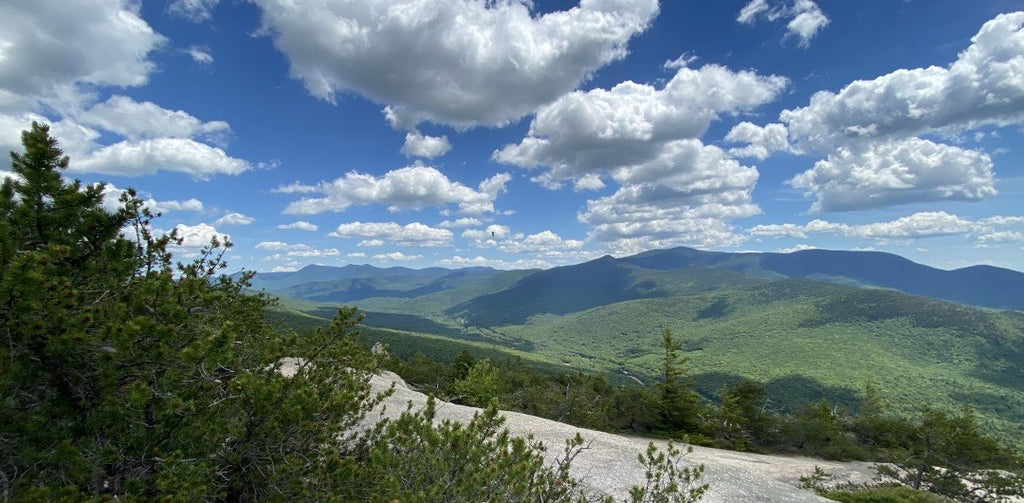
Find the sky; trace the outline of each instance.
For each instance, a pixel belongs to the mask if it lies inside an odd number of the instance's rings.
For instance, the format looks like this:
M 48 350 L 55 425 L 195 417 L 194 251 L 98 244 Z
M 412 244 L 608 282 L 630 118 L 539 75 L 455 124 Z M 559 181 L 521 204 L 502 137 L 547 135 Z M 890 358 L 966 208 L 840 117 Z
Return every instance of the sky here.
M 810 248 L 886 251 L 942 269 L 988 264 L 1024 271 L 1024 13 L 1020 0 L 664 0 L 168 0 L 0 0 L 0 149 L 20 151 L 20 133 L 34 121 L 46 123 L 72 161 L 66 176 L 106 186 L 109 206 L 130 186 L 162 216 L 153 223 L 161 232 L 176 229 L 183 241 L 175 252 L 187 258 L 216 235 L 231 238 L 230 270 L 289 271 L 311 264 L 342 265 L 544 268 L 680 245 L 715 251 L 787 252 Z M 12 176 L 7 157 L 0 161 L 0 177 Z

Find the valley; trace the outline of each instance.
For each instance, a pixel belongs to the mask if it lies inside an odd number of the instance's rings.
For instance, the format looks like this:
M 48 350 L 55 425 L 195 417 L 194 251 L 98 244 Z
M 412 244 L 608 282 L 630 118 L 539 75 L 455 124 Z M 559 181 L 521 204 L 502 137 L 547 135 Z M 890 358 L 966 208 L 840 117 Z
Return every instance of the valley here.
M 362 265 L 256 276 L 253 287 L 278 295 L 291 325 L 326 323 L 340 304 L 353 305 L 366 312 L 364 340 L 386 342 L 395 353 L 408 358 L 418 351 L 448 361 L 465 348 L 482 359 L 519 358 L 549 373 L 577 369 L 603 373 L 612 383 L 655 382 L 659 373 L 661 329 L 669 328 L 679 337 L 698 391 L 708 400 L 717 401 L 719 388 L 746 378 L 764 383 L 770 406 L 781 412 L 821 399 L 856 410 L 868 383 L 877 389 L 897 413 L 914 414 L 924 405 L 953 410 L 965 404 L 976 410 L 986 431 L 1021 449 L 1024 425 L 1024 312 L 1003 308 L 1020 304 L 1023 288 L 991 301 L 1002 285 L 1016 289 L 1024 274 L 992 268 L 940 272 L 884 253 L 806 251 L 792 254 L 723 254 L 676 248 L 621 258 L 606 257 L 581 264 L 541 271 L 520 271 L 377 268 Z M 981 308 L 901 292 L 908 277 L 967 279 L 942 291 L 931 288 L 938 297 L 976 299 Z M 872 270 L 906 262 L 903 275 Z M 988 277 L 993 288 L 971 287 L 984 284 Z

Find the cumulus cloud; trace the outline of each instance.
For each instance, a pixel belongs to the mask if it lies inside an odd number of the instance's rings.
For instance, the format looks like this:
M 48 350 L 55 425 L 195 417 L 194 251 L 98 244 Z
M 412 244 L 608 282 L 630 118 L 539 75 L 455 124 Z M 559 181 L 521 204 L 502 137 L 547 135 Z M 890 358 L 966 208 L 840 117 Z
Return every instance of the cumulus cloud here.
M 302 80 L 312 95 L 332 102 L 339 93 L 351 91 L 388 106 L 392 124 L 408 128 L 423 120 L 460 127 L 507 124 L 578 86 L 599 68 L 626 55 L 628 39 L 645 30 L 658 11 L 657 0 L 581 0 L 579 7 L 535 16 L 528 1 L 436 0 L 406 0 L 397 4 L 389 0 L 342 1 L 338 0 L 255 0 L 262 11 L 263 30 L 290 62 L 292 76 Z
M 165 109 L 151 102 L 138 102 L 126 96 L 112 96 L 105 102 L 96 105 L 77 116 L 77 121 L 86 125 L 98 127 L 117 134 L 130 140 L 161 137 L 176 138 L 188 138 L 197 137 L 214 138 L 231 132 L 227 122 L 219 121 L 204 122 L 182 110 L 171 110 Z
M 166 42 L 140 16 L 138 3 L 125 0 L 99 0 L 86 4 L 45 1 L 17 2 L 5 7 L 0 26 L 0 145 L 16 147 L 17 135 L 34 121 L 51 124 L 51 133 L 74 160 L 72 170 L 133 176 L 163 170 L 183 172 L 204 180 L 215 174 L 236 174 L 252 168 L 251 163 L 230 157 L 221 148 L 207 144 L 223 145 L 230 132 L 228 124 L 222 121 L 205 122 L 181 110 L 168 110 L 150 102 L 137 102 L 116 92 L 104 103 L 94 103 L 101 90 L 145 85 L 155 67 L 148 55 Z
M 303 244 L 290 244 L 278 241 L 266 241 L 258 243 L 255 247 L 255 249 L 273 251 L 304 251 L 313 249 L 309 245 Z
M 564 239 L 548 229 L 541 232 L 527 236 L 521 239 L 508 240 L 499 247 L 502 251 L 510 253 L 531 253 L 543 255 L 558 255 L 566 251 L 574 251 L 582 249 L 584 242 L 579 240 Z
M 749 217 L 761 212 L 750 196 L 758 177 L 757 169 L 739 164 L 718 147 L 704 145 L 697 140 L 680 140 L 668 144 L 658 158 L 645 164 L 621 168 L 612 176 L 622 185 L 614 194 L 587 202 L 587 210 L 578 214 L 578 219 L 591 227 L 590 239 L 624 247 L 629 250 L 684 245 L 708 247 L 733 246 L 743 242 L 743 237 L 733 232 L 727 220 Z
M 787 128 L 781 124 L 769 124 L 763 127 L 745 121 L 737 124 L 729 131 L 724 139 L 728 143 L 738 144 L 743 143 L 747 146 L 728 149 L 729 153 L 734 156 L 763 160 L 768 158 L 773 153 L 779 151 L 785 151 L 790 149 Z
M 493 153 L 496 160 L 529 169 L 543 167 L 547 170 L 532 179 L 549 189 L 559 189 L 566 180 L 572 180 L 574 190 L 603 189 L 605 179 L 615 181 L 619 188 L 611 195 L 590 201 L 578 220 L 591 226 L 590 239 L 611 244 L 631 241 L 630 248 L 669 243 L 708 246 L 732 245 L 743 240 L 723 220 L 746 217 L 761 212 L 750 197 L 759 174 L 754 167 L 742 166 L 722 149 L 704 144 L 698 139 L 721 113 L 733 114 L 749 110 L 775 99 L 789 83 L 784 77 L 759 75 L 750 71 L 735 72 L 718 65 L 706 65 L 698 69 L 678 67 L 672 79 L 661 88 L 625 81 L 608 90 L 575 91 L 540 109 L 531 124 L 527 138 Z M 712 232 L 704 237 L 698 237 L 701 228 Z
M 991 158 L 984 153 L 932 142 L 924 139 L 913 138 L 900 141 L 842 147 L 809 170 L 795 176 L 788 182 L 794 187 L 804 189 L 816 198 L 811 211 L 840 211 L 864 209 L 913 202 L 952 200 L 977 200 L 996 194 Z
M 421 165 L 416 165 L 386 172 L 382 177 L 352 171 L 332 182 L 322 182 L 316 186 L 316 191 L 324 196 L 316 198 L 306 198 L 290 203 L 284 211 L 290 214 L 313 214 L 331 211 L 340 213 L 352 205 L 387 204 L 396 209 L 401 208 L 419 209 L 428 206 L 438 206 L 455 203 L 463 214 L 477 215 L 494 211 L 494 201 L 512 177 L 506 173 L 501 173 L 481 182 L 476 190 L 450 179 L 435 168 Z M 310 186 L 294 184 L 277 188 L 276 192 L 293 193 L 307 193 Z
M 203 203 L 195 198 L 191 198 L 183 201 L 172 200 L 160 201 L 156 201 L 151 198 L 146 201 L 156 212 L 165 213 L 169 211 L 184 211 L 199 212 L 203 211 L 204 207 Z
M 802 225 L 790 223 L 780 224 L 759 225 L 747 230 L 751 236 L 759 237 L 807 239 L 810 235 L 824 233 L 883 241 L 890 240 L 903 240 L 958 235 L 975 236 L 981 242 L 1016 241 L 1018 237 L 1023 236 L 1020 230 L 1007 229 L 1008 226 L 1024 227 L 1024 218 L 997 216 L 975 220 L 951 214 L 944 211 L 916 213 L 890 221 L 861 224 L 834 223 L 819 218 Z
M 391 261 L 403 262 L 404 261 L 413 261 L 423 258 L 423 255 L 407 255 L 401 252 L 396 251 L 391 253 L 377 254 L 372 256 L 373 260 L 386 262 Z
M 146 197 L 142 195 L 136 195 L 143 200 L 143 204 L 153 212 L 164 214 L 173 211 L 179 211 L 200 212 L 204 210 L 204 205 L 200 200 L 193 198 L 185 200 L 169 200 L 159 201 L 151 197 Z M 106 182 L 103 186 L 103 198 L 102 205 L 107 211 L 114 212 L 122 207 L 120 200 L 121 197 L 126 191 Z
M 295 230 L 314 231 L 318 230 L 318 226 L 309 222 L 300 220 L 289 224 L 280 224 L 276 227 L 279 229 L 288 230 Z
M 249 225 L 256 220 L 252 217 L 236 212 L 229 212 L 213 222 L 215 226 L 240 225 Z
M 771 4 L 766 0 L 752 0 L 740 10 L 736 19 L 739 23 L 751 25 L 763 18 L 769 21 L 788 20 L 786 26 L 787 32 L 786 37 L 797 37 L 800 47 L 807 47 L 811 39 L 815 36 L 831 22 L 817 4 L 811 0 L 796 0 L 789 2 L 773 0 Z
M 628 81 L 618 84 L 609 90 L 599 89 L 572 92 L 539 109 L 530 126 L 528 136 L 518 144 L 508 145 L 493 154 L 497 161 L 526 168 L 548 167 L 553 181 L 573 179 L 588 173 L 603 173 L 622 166 L 642 163 L 657 157 L 667 143 L 677 140 L 699 138 L 720 114 L 748 110 L 773 100 L 787 86 L 787 79 L 777 76 L 764 77 L 748 71 L 734 72 L 719 65 L 707 65 L 699 69 L 679 68 L 671 80 L 661 89 Z
M 920 135 L 952 136 L 985 126 L 999 127 L 1024 123 L 1024 55 L 1024 12 L 1001 14 L 983 25 L 970 44 L 949 67 L 901 69 L 874 79 L 854 81 L 837 92 L 821 91 L 812 96 L 808 106 L 781 111 L 779 123 L 761 127 L 743 122 L 732 129 L 725 140 L 749 145 L 731 150 L 734 155 L 763 158 L 774 151 L 783 150 L 827 156 L 788 182 L 814 196 L 813 211 L 836 211 L 873 208 L 907 203 L 946 200 L 978 200 L 996 194 L 992 160 L 987 154 L 925 139 Z
M 180 245 L 176 245 L 175 248 L 196 249 L 210 245 L 212 239 L 216 238 L 219 242 L 223 243 L 230 240 L 230 235 L 218 232 L 215 227 L 205 223 L 201 223 L 193 226 L 182 224 L 176 225 L 174 229 L 179 237 L 182 241 Z
M 213 11 L 218 4 L 220 0 L 173 0 L 168 7 L 168 12 L 172 14 L 197 23 L 207 21 L 212 18 Z
M 468 229 L 462 232 L 461 237 L 474 240 L 478 242 L 484 242 L 493 239 L 505 239 L 512 236 L 510 227 L 503 225 L 493 224 L 483 229 Z
M 460 268 L 471 267 L 489 267 L 497 269 L 506 270 L 545 269 L 552 267 L 552 263 L 539 259 L 518 259 L 514 261 L 486 258 L 481 256 L 471 257 L 464 257 L 456 255 L 451 257 L 440 260 L 439 264 L 443 266 Z
M 414 222 L 403 226 L 393 222 L 377 222 L 365 223 L 356 221 L 339 225 L 337 229 L 328 235 L 335 237 L 350 238 L 357 237 L 384 240 L 390 243 L 403 246 L 444 246 L 451 242 L 453 235 L 451 231 L 444 229 L 433 228 L 418 222 Z
M 444 220 L 437 225 L 442 228 L 453 228 L 474 227 L 482 225 L 483 223 L 480 219 L 471 217 L 464 217 L 454 220 Z
M 254 168 L 249 162 L 229 156 L 223 149 L 185 138 L 158 138 L 136 141 L 125 141 L 102 147 L 78 159 L 69 167 L 69 171 L 98 173 L 128 176 L 136 176 L 155 173 L 160 170 L 186 173 L 196 180 L 207 180 L 218 174 L 236 175 Z
M 1020 123 L 1024 117 L 1024 64 L 1024 11 L 1010 14 L 1002 14 L 984 24 L 968 48 L 948 68 L 936 67 L 898 70 L 874 79 L 853 82 L 836 93 L 821 90 L 812 97 L 808 106 L 781 112 L 780 119 L 787 125 L 791 140 L 804 147 L 821 150 L 859 140 L 910 136 L 939 131 L 959 132 L 987 125 L 1003 125 Z
M 401 153 L 410 156 L 428 158 L 434 158 L 443 155 L 452 149 L 452 147 L 448 140 L 447 136 L 436 137 L 424 135 L 418 131 L 413 130 L 407 133 Z
M 140 16 L 138 3 L 119 0 L 98 0 L 94 2 L 25 1 L 8 3 L 0 20 L 0 46 L 3 55 L 0 59 L 0 110 L 12 105 L 34 110 L 39 102 L 57 105 L 68 98 L 78 99 L 77 85 L 126 87 L 145 84 L 155 65 L 148 59 L 149 53 L 165 43 L 165 38 L 154 31 Z

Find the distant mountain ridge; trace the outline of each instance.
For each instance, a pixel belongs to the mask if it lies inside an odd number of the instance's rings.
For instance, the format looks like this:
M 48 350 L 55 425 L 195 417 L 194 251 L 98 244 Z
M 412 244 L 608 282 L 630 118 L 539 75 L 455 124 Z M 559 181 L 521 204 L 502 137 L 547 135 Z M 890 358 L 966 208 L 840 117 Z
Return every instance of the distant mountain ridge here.
M 1024 273 L 1007 269 L 981 265 L 948 271 L 919 264 L 897 255 L 882 252 L 858 251 L 805 250 L 786 254 L 778 253 L 725 253 L 703 252 L 686 247 L 648 252 L 621 259 L 625 262 L 652 268 L 658 264 L 671 264 L 676 267 L 700 265 L 727 269 L 746 274 L 758 271 L 793 278 L 806 278 L 836 282 L 843 278 L 868 286 L 894 289 L 907 293 L 977 306 L 1004 309 L 1024 310 Z
M 448 312 L 491 313 L 496 307 L 505 310 L 501 320 L 487 318 L 485 325 L 500 322 L 521 322 L 528 316 L 542 313 L 563 314 L 619 301 L 675 295 L 681 292 L 675 283 L 697 276 L 718 286 L 729 281 L 745 284 L 758 280 L 804 278 L 822 282 L 891 289 L 906 293 L 981 307 L 1024 311 L 1024 273 L 996 267 L 980 265 L 947 271 L 920 264 L 894 254 L 865 251 L 806 250 L 790 253 L 740 253 L 710 252 L 681 247 L 647 252 L 621 258 L 606 256 L 583 263 L 532 272 L 510 288 L 465 302 Z M 311 265 L 294 272 L 258 273 L 253 280 L 253 288 L 312 301 L 350 302 L 377 297 L 411 298 L 451 289 L 499 275 L 501 271 L 489 268 L 448 269 L 437 267 L 418 269 L 400 267 L 380 268 L 369 265 L 351 265 L 336 267 Z M 710 271 L 733 273 L 730 278 L 716 277 Z
M 661 331 L 667 328 L 680 335 L 699 392 L 712 401 L 722 386 L 744 378 L 764 383 L 770 400 L 785 411 L 821 399 L 854 408 L 866 382 L 892 398 L 894 410 L 910 414 L 919 403 L 948 408 L 966 404 L 979 411 L 988 430 L 1024 449 L 1024 333 L 1024 273 L 981 265 L 946 272 L 886 253 L 809 250 L 787 254 L 707 252 L 678 247 L 619 258 L 608 256 L 578 264 L 542 270 L 376 268 L 372 266 L 310 267 L 291 273 L 256 274 L 254 285 L 280 296 L 282 309 L 295 311 L 288 316 L 298 327 L 327 322 L 340 304 L 355 305 L 366 312 L 365 328 L 412 354 L 446 341 L 443 351 L 450 359 L 454 344 L 493 352 L 497 348 L 527 354 L 556 368 L 597 370 L 626 379 L 657 380 Z

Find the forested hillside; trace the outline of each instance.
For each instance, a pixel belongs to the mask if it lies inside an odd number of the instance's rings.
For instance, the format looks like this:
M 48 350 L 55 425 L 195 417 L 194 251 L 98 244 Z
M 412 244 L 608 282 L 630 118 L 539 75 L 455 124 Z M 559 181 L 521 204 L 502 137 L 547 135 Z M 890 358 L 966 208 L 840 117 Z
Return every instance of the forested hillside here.
M 356 299 L 356 290 L 346 287 L 336 293 L 367 312 L 367 325 L 406 333 L 386 338 L 404 348 L 433 343 L 418 333 L 518 352 L 548 362 L 654 383 L 658 375 L 658 333 L 668 327 L 680 337 L 700 394 L 714 402 L 721 387 L 747 377 L 765 384 L 768 398 L 781 410 L 791 410 L 808 401 L 823 399 L 856 408 L 868 382 L 892 398 L 894 409 L 910 415 L 924 402 L 952 410 L 964 403 L 976 409 L 986 430 L 1021 448 L 1024 429 L 1024 312 L 1009 310 L 984 309 L 900 292 L 894 288 L 900 277 L 944 278 L 954 286 L 962 276 L 982 283 L 986 275 L 995 275 L 990 293 L 1015 282 L 1020 273 L 988 267 L 941 272 L 891 255 L 874 253 L 806 251 L 788 255 L 711 253 L 683 248 L 649 252 L 619 259 L 607 257 L 577 265 L 541 271 L 512 271 L 494 275 L 476 273 L 446 289 L 417 296 L 413 286 L 397 295 Z M 323 316 L 338 304 L 295 299 L 284 302 L 296 310 Z M 305 284 L 325 296 L 327 282 Z M 1023 289 L 1003 298 L 1012 304 Z M 887 278 L 887 289 L 873 285 Z

